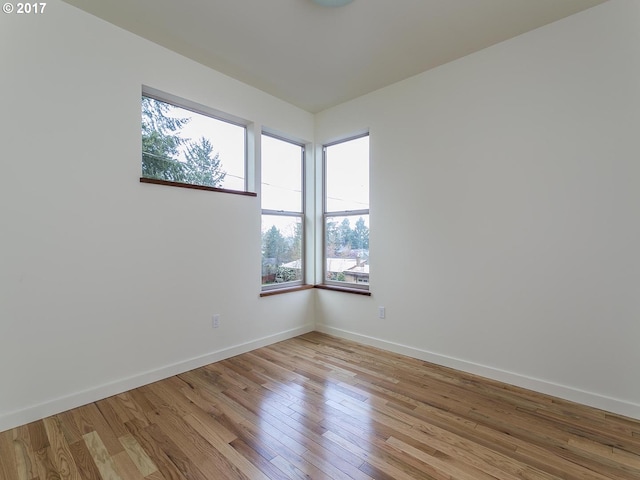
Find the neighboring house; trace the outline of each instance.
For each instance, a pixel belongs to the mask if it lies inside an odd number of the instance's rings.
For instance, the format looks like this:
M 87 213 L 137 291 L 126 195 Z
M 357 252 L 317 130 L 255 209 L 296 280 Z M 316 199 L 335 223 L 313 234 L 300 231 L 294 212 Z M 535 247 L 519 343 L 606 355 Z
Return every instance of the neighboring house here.
M 352 258 L 327 258 L 327 274 L 332 279 L 337 279 L 340 275 L 340 280 L 350 283 L 369 284 L 369 270 L 368 259 Z M 290 270 L 292 274 L 299 275 L 301 268 L 301 260 L 295 260 L 290 262 L 280 265 L 280 269 Z M 275 275 L 273 281 L 277 282 L 284 281 Z
M 367 284 L 369 283 L 369 274 L 368 255 L 367 257 L 345 258 L 327 258 L 327 270 L 326 270 L 328 279 L 335 280 L 346 281 L 344 282 Z
M 360 265 L 356 265 L 349 269 L 343 272 L 345 277 L 345 281 L 350 283 L 369 284 L 369 264 L 361 264 Z

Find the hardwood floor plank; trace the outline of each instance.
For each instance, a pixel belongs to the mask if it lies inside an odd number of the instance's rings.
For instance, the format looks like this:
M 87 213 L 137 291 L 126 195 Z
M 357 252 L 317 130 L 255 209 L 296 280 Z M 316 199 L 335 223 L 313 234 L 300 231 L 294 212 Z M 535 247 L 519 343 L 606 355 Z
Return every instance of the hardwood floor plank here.
M 52 456 L 50 447 L 46 447 L 35 452 L 36 458 L 36 465 L 38 473 L 38 477 L 41 479 L 52 480 L 61 480 L 62 477 L 58 473 L 54 464 L 52 460 Z
M 499 476 L 491 475 L 477 468 L 473 468 L 473 464 L 468 464 L 468 468 L 462 468 L 450 461 L 443 460 L 442 455 L 437 455 L 442 451 L 437 451 L 434 456 L 424 451 L 414 447 L 394 437 L 390 437 L 386 442 L 387 444 L 403 453 L 407 454 L 432 467 L 440 474 L 446 478 L 447 476 L 463 480 L 489 480 L 497 478 L 512 480 L 517 477 L 512 476 L 508 476 L 503 472 L 495 471 Z M 447 456 L 448 459 L 453 458 Z
M 153 411 L 146 414 L 150 422 L 154 421 L 152 417 L 160 409 L 166 409 L 171 410 L 179 416 L 185 416 L 192 413 L 194 407 L 188 399 L 180 392 L 189 385 L 178 377 L 172 377 L 164 381 L 159 382 L 143 387 L 143 391 L 154 394 L 149 396 L 150 402 L 156 407 Z
M 613 452 L 610 458 L 614 463 L 626 465 L 634 470 L 635 474 L 640 478 L 640 450 L 638 450 L 636 454 L 625 450 L 621 450 L 615 447 L 612 448 Z
M 37 452 L 50 446 L 49 441 L 43 421 L 39 420 L 28 424 L 29 436 L 31 443 L 33 451 Z
M 80 480 L 80 476 L 74 460 L 61 428 L 60 422 L 56 416 L 52 416 L 44 419 L 43 421 L 51 446 L 52 460 L 61 478 L 71 480 Z
M 69 445 L 70 450 L 81 477 L 84 480 L 102 480 L 98 469 L 86 445 L 84 439 L 80 439 L 79 441 Z
M 355 466 L 350 463 L 332 455 L 330 450 L 325 448 L 321 448 L 308 451 L 304 456 L 305 460 L 312 464 L 324 473 L 326 478 L 349 480 L 349 479 L 358 480 L 371 480 L 371 477 L 358 469 L 363 464 L 358 461 L 359 465 Z
M 10 480 L 19 480 L 18 468 L 18 464 L 16 460 L 15 451 L 13 445 L 13 434 L 10 430 L 6 432 L 0 432 L 0 478 Z
M 156 414 L 153 418 L 153 424 L 158 425 L 165 435 L 170 435 L 173 442 L 181 446 L 190 446 L 186 449 L 181 448 L 182 452 L 193 466 L 204 474 L 206 478 L 234 478 L 243 479 L 247 477 L 229 459 L 225 457 L 209 443 L 181 417 L 171 410 L 165 408 L 156 410 Z
M 103 480 L 123 480 L 118 471 L 114 461 L 98 433 L 95 431 L 91 431 L 83 435 L 83 438 L 87 448 Z
M 29 432 L 27 426 L 22 426 L 14 429 L 12 435 L 9 431 L 5 433 L 13 440 L 15 462 L 17 473 L 18 480 L 31 480 L 37 477 L 36 465 L 35 464 L 36 458 L 30 441 Z M 4 454 L 0 453 L 0 458 L 5 458 Z M 10 456 L 8 452 L 6 455 Z
M 83 439 L 87 439 L 86 434 L 96 432 L 100 441 L 107 449 L 111 456 L 124 451 L 114 432 L 115 427 L 111 427 L 94 402 L 73 410 L 72 413 L 79 431 L 83 434 Z
M 217 383 L 221 383 L 227 386 L 232 386 L 237 388 L 243 390 L 250 386 L 254 386 L 257 385 L 247 377 L 239 375 L 236 371 L 227 367 L 224 360 L 204 367 L 204 370 L 211 372 L 217 376 Z
M 128 433 L 120 437 L 119 439 L 125 450 L 143 477 L 150 475 L 158 470 L 157 466 L 153 462 L 141 446 L 131 434 Z
M 216 433 L 215 429 L 210 428 L 208 424 L 201 422 L 196 416 L 190 415 L 185 417 L 185 421 L 222 455 L 239 471 L 243 473 L 249 479 L 253 480 L 268 479 L 268 476 L 263 473 L 254 466 L 251 462 L 241 455 L 222 437 Z
M 541 447 L 513 437 L 509 434 L 480 425 L 476 429 L 482 431 L 493 437 L 501 439 L 505 439 L 516 445 L 516 449 L 509 453 L 513 458 L 528 466 L 529 470 L 546 472 L 559 478 L 572 478 L 588 480 L 605 480 L 606 478 L 596 472 L 593 472 L 581 465 L 566 460 L 555 453 L 551 447 Z M 623 477 L 610 477 L 618 479 Z
M 362 445 L 367 448 L 361 447 L 358 441 L 358 437 L 346 438 L 349 436 L 343 436 L 344 430 L 339 434 L 332 431 L 328 431 L 323 435 L 343 448 L 356 454 L 364 460 L 359 470 L 376 479 L 381 478 L 404 479 L 425 479 L 432 480 L 435 478 L 425 472 L 417 470 L 407 465 L 402 466 L 398 468 L 398 462 L 392 463 L 388 461 L 389 455 L 375 446 L 374 442 L 363 442 Z
M 161 474 L 159 470 L 145 477 L 145 480 L 166 480 L 164 476 Z
M 217 414 L 212 413 L 209 408 L 210 404 L 197 392 L 192 389 L 184 389 L 183 391 L 184 395 L 196 404 L 199 408 L 195 410 L 190 415 L 196 418 L 201 423 L 205 425 L 209 429 L 216 432 L 226 443 L 230 443 L 237 438 L 237 435 L 231 430 L 225 427 L 219 420 L 221 413 Z
M 82 434 L 78 429 L 72 414 L 70 411 L 60 413 L 56 416 L 58 419 L 64 435 L 67 442 L 70 445 L 77 442 L 82 440 Z
M 435 480 L 640 480 L 640 420 L 632 419 L 342 339 L 313 332 L 212 364 L 5 432 L 0 433 L 0 480 L 80 479 L 85 480 L 335 479 L 348 480 L 424 479 Z
M 279 455 L 278 455 L 271 460 L 271 462 L 274 466 L 285 473 L 289 478 L 296 479 L 307 480 L 317 478 L 326 478 L 325 474 L 313 465 L 306 462 L 301 458 L 295 457 L 292 459 L 287 459 Z
M 238 453 L 242 455 L 271 480 L 288 480 L 290 477 L 286 475 L 272 463 L 269 461 L 276 457 L 266 458 L 252 448 L 241 439 L 237 438 L 230 443 L 230 444 Z
M 165 477 L 170 478 L 192 479 L 201 480 L 206 477 L 184 452 L 162 431 L 160 427 L 153 423 L 143 429 L 148 434 L 150 442 L 153 446 L 154 451 L 161 451 L 168 460 L 168 462 L 158 462 L 157 458 L 163 458 L 155 454 L 154 462 L 158 467 Z M 179 472 L 176 477 L 176 471 Z
M 219 434 L 228 438 L 233 437 L 239 439 L 268 461 L 276 456 L 275 451 L 289 448 L 281 443 L 272 435 L 273 431 L 269 428 L 265 428 L 251 421 L 260 419 L 250 417 L 250 413 L 245 411 L 237 406 L 228 405 L 224 402 L 220 402 L 216 397 L 206 390 L 192 390 L 184 389 L 185 393 L 199 406 L 209 406 L 207 416 L 213 419 L 224 428 Z M 299 446 L 301 452 L 305 451 L 304 446 Z M 298 444 L 289 444 L 297 449 Z
M 114 436 L 118 438 L 129 433 L 123 424 L 130 419 L 127 417 L 124 419 L 116 412 L 114 399 L 112 397 L 94 403 L 108 424 L 112 431 Z
M 171 459 L 165 452 L 161 444 L 157 443 L 147 429 L 152 427 L 152 425 L 145 424 L 136 420 L 133 420 L 124 424 L 152 461 L 162 475 L 167 480 L 185 480 L 185 478 Z
M 246 421 L 242 421 L 236 422 L 228 417 L 224 416 L 218 419 L 223 426 L 234 433 L 237 439 L 249 446 L 254 451 L 262 457 L 269 461 L 275 457 L 278 451 L 287 448 L 275 438 L 264 431 L 258 426 Z M 235 443 L 235 439 L 230 443 Z
M 113 406 L 119 417 L 123 419 L 123 423 L 135 419 L 144 424 L 148 424 L 147 413 L 153 410 L 153 406 L 139 389 L 131 391 L 113 397 Z
M 115 465 L 121 476 L 125 480 L 144 480 L 145 478 L 140 471 L 126 451 L 113 456 L 113 460 Z
M 457 458 L 466 462 L 469 466 L 498 478 L 505 476 L 510 477 L 511 473 L 519 471 L 524 465 L 509 458 L 485 446 L 476 444 L 465 437 L 429 423 L 428 419 L 421 421 L 412 416 L 413 412 L 405 413 L 399 411 L 384 404 L 380 404 L 371 408 L 381 415 L 374 415 L 383 424 L 394 429 L 397 433 L 392 436 L 394 443 L 386 442 L 395 446 L 400 444 L 398 434 L 403 434 L 408 440 L 407 446 L 416 451 L 419 450 L 429 455 L 428 448 L 447 456 Z M 364 410 L 364 406 L 352 405 L 351 410 Z M 479 478 L 482 476 L 478 473 L 473 473 Z M 417 458 L 421 456 L 413 455 Z
M 224 360 L 225 367 L 237 374 L 237 375 L 242 376 L 255 386 L 264 384 L 265 378 L 260 370 L 249 364 L 243 361 L 242 357 L 232 357 L 232 358 Z
M 259 438 L 263 435 L 295 453 L 301 455 L 306 451 L 306 447 L 300 443 L 298 434 L 293 437 L 289 436 L 284 432 L 272 425 L 272 423 L 265 421 L 259 416 L 250 411 L 240 404 L 235 403 L 233 400 L 225 395 L 220 396 L 224 399 L 221 404 L 221 408 L 225 415 L 233 421 L 246 427 L 251 430 Z

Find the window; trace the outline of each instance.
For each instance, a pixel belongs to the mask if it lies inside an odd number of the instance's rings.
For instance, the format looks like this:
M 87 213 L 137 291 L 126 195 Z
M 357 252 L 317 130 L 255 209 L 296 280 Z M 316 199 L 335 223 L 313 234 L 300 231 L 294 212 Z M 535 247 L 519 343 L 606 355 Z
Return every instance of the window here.
M 211 110 L 186 101 L 168 101 L 155 92 L 144 89 L 142 96 L 141 108 L 142 116 L 142 181 L 180 186 L 199 186 L 205 189 L 229 191 L 238 193 L 247 191 L 245 176 L 246 164 L 246 126 L 216 117 Z
M 303 284 L 304 278 L 304 198 L 303 194 L 304 172 L 304 146 L 267 134 L 263 133 L 261 146 L 262 238 L 262 290 L 269 290 Z
M 323 147 L 324 173 L 324 284 L 353 288 L 368 289 L 369 285 L 369 134 L 328 145 Z

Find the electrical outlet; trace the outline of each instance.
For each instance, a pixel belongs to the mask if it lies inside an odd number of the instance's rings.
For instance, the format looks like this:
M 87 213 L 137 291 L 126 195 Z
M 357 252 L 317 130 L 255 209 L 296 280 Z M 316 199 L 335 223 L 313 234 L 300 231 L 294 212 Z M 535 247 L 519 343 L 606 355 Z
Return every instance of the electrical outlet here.
M 386 314 L 386 310 L 384 306 L 379 306 L 378 309 L 378 314 L 380 319 L 385 319 Z
M 212 328 L 218 328 L 220 325 L 220 314 L 214 314 L 212 318 Z

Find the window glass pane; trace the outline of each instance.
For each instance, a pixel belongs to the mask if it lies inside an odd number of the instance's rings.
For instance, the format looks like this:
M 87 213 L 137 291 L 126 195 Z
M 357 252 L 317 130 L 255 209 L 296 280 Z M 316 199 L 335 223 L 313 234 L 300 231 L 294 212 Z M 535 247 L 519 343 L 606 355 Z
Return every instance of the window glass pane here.
M 263 134 L 262 139 L 262 209 L 295 212 L 302 212 L 302 157 L 303 147 Z
M 298 281 L 302 281 L 303 229 L 302 218 L 297 216 L 262 215 L 262 284 L 265 285 Z
M 352 216 L 325 216 L 325 253 L 326 265 L 325 280 L 368 285 L 369 281 L 369 215 L 356 215 Z
M 369 208 L 369 136 L 359 138 L 326 147 L 325 158 L 325 180 L 326 212 L 334 212 L 352 210 L 365 210 Z
M 242 126 L 223 121 L 142 95 L 142 177 L 244 191 L 245 187 L 246 129 Z

